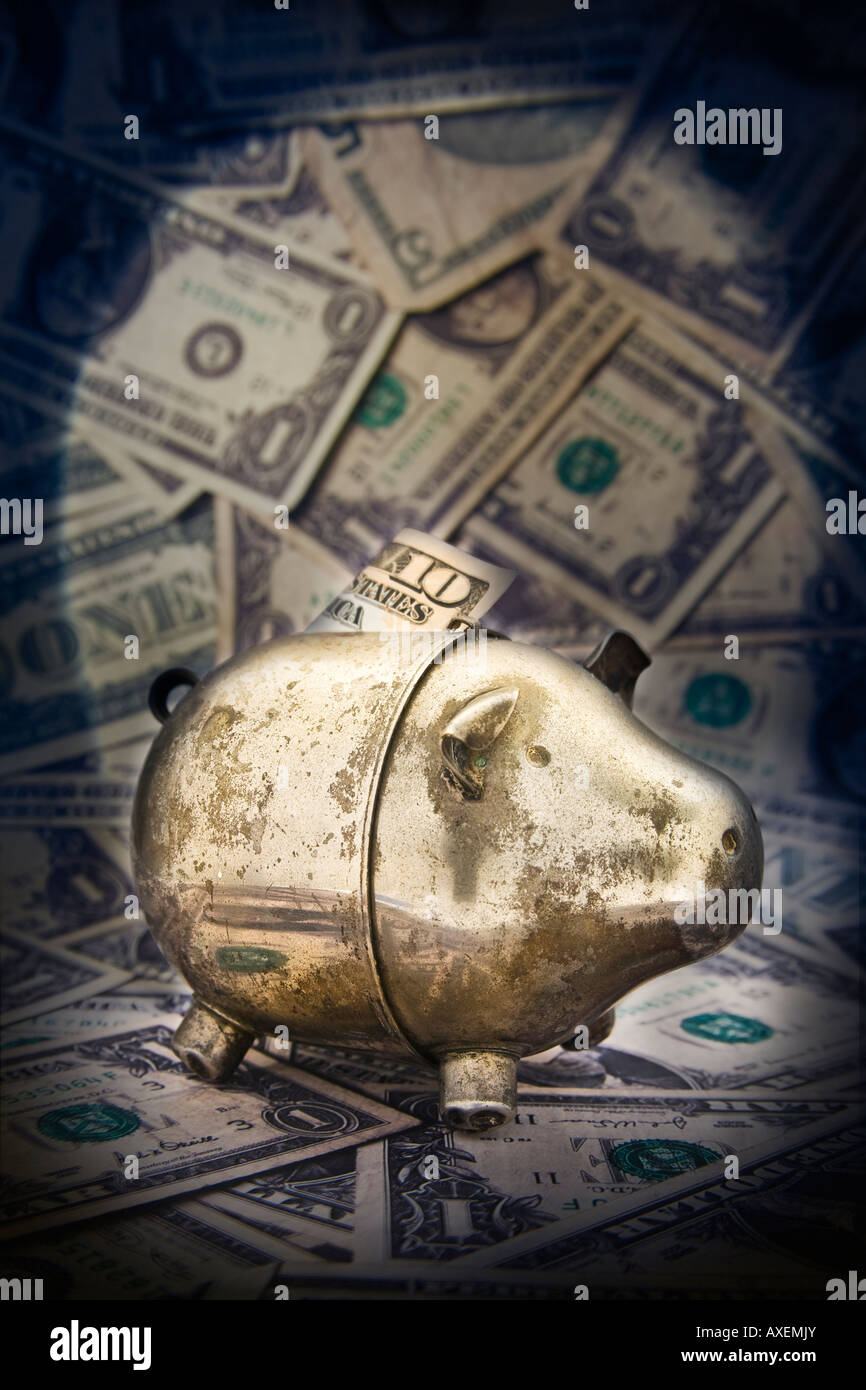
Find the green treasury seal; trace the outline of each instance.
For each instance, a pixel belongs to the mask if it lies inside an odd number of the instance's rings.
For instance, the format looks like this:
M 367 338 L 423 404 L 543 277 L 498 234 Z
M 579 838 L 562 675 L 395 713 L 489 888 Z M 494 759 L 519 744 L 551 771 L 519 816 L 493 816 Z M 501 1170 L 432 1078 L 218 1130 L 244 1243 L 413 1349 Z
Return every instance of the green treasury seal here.
M 566 445 L 559 454 L 556 465 L 556 473 L 559 480 L 564 486 L 577 493 L 598 494 L 608 486 L 619 471 L 620 465 L 616 449 L 601 438 L 583 437 Z
M 372 383 L 357 409 L 356 420 L 360 425 L 370 428 L 381 428 L 389 426 L 404 413 L 407 403 L 407 393 L 401 382 L 390 373 L 383 372 Z
M 624 1173 L 648 1181 L 661 1181 L 720 1160 L 720 1155 L 704 1145 L 679 1140 L 661 1139 L 634 1140 L 615 1146 L 611 1153 L 611 1158 Z
M 737 677 L 723 673 L 709 673 L 697 677 L 691 682 L 685 695 L 686 710 L 697 723 L 716 728 L 729 727 L 740 722 L 749 711 L 752 701 L 750 691 L 744 682 Z
M 682 1020 L 680 1026 L 687 1032 L 695 1036 L 730 1043 L 756 1043 L 772 1036 L 774 1030 L 763 1022 L 743 1016 L 722 1012 L 696 1015 Z
M 139 1118 L 134 1111 L 123 1109 L 105 1101 L 77 1103 L 44 1113 L 37 1122 L 38 1131 L 49 1139 L 70 1141 L 96 1143 L 116 1140 L 137 1130 L 140 1124 Z

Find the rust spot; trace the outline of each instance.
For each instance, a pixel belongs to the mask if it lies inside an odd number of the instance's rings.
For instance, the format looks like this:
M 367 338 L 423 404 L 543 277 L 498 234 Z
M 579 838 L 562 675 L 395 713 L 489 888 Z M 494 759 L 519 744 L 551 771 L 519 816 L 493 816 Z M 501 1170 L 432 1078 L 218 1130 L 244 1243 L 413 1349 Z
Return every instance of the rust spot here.
M 726 857 L 719 848 L 715 848 L 710 856 L 704 872 L 704 879 L 707 889 L 727 887 L 728 869 Z
M 683 823 L 676 803 L 673 798 L 663 791 L 657 791 L 651 798 L 648 804 L 636 804 L 629 808 L 629 814 L 637 818 L 645 818 L 653 825 L 656 835 L 660 837 L 669 826 Z
M 351 813 L 356 807 L 358 786 L 356 778 L 348 767 L 340 769 L 340 770 L 328 788 L 329 793 L 345 813 Z
M 530 745 L 526 750 L 526 757 L 529 762 L 535 766 L 542 767 L 547 766 L 550 762 L 551 756 L 548 750 L 541 745 Z

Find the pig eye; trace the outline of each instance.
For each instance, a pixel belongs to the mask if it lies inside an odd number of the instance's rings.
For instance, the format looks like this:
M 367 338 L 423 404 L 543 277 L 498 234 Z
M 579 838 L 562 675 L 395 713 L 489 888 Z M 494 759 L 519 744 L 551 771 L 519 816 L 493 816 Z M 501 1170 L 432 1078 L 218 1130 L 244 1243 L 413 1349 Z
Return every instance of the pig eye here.
M 736 831 L 730 827 L 722 834 L 722 845 L 726 854 L 733 855 L 737 850 L 739 846 L 739 840 Z
M 535 766 L 541 767 L 546 766 L 550 763 L 551 756 L 548 750 L 541 745 L 530 745 L 526 750 L 526 757 L 529 762 Z

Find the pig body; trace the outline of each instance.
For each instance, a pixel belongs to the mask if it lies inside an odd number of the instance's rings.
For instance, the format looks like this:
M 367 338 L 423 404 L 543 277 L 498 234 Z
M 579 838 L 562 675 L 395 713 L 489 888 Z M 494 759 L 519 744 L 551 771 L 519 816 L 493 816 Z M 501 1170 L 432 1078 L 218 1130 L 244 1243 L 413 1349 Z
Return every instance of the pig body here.
M 761 886 L 761 837 L 751 807 L 730 779 L 673 749 L 633 717 L 628 702 L 642 660 L 623 633 L 586 669 L 535 647 L 499 640 L 455 650 L 443 633 L 436 652 L 398 660 L 380 635 L 319 634 L 278 639 L 244 654 L 214 672 L 183 700 L 155 742 L 141 779 L 134 820 L 134 860 L 142 904 L 161 947 L 193 987 L 197 1002 L 177 1034 L 178 1054 L 204 1076 L 226 1076 L 254 1036 L 284 1025 L 295 1039 L 413 1054 L 440 1067 L 443 1111 L 452 1124 L 484 1128 L 513 1114 L 516 1060 L 587 1030 L 591 1042 L 607 1031 L 614 1003 L 642 981 L 724 947 L 746 923 L 680 924 L 675 909 L 704 886 L 727 891 Z

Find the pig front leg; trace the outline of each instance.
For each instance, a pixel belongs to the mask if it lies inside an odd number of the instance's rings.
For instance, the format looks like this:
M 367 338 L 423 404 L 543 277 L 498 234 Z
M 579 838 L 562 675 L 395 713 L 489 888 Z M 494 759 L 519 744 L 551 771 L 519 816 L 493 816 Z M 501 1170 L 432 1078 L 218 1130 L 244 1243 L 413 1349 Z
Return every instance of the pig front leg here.
M 173 1036 L 172 1049 L 184 1065 L 197 1076 L 208 1081 L 224 1081 L 230 1079 L 256 1036 L 216 1013 L 194 997 L 192 1004 Z
M 517 1098 L 517 1058 L 501 1052 L 477 1050 L 464 1050 L 445 1054 L 439 1064 L 440 1088 L 440 1111 L 445 1122 L 456 1129 L 485 1130 L 510 1122 L 515 1117 Z

